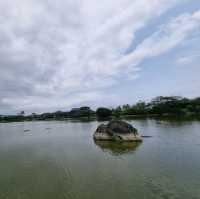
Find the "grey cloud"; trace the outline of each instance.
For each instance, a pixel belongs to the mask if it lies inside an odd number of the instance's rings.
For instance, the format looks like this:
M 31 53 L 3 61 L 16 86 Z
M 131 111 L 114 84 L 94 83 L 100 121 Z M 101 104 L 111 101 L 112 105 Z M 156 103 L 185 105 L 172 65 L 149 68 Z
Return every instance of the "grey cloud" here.
M 120 67 L 116 67 L 114 63 L 119 61 L 124 57 L 124 53 L 134 38 L 135 32 L 144 26 L 152 19 L 157 17 L 179 2 L 180 0 L 141 0 L 104 0 L 100 1 L 88 0 L 60 0 L 56 1 L 52 0 L 8 0 L 0 2 L 0 93 L 0 108 L 3 110 L 15 110 L 25 109 L 29 111 L 68 106 L 87 101 L 95 101 L 102 100 L 101 96 L 105 96 L 105 89 L 113 85 L 117 85 L 117 78 L 123 73 L 124 68 Z M 133 76 L 137 76 L 137 71 L 132 68 Z

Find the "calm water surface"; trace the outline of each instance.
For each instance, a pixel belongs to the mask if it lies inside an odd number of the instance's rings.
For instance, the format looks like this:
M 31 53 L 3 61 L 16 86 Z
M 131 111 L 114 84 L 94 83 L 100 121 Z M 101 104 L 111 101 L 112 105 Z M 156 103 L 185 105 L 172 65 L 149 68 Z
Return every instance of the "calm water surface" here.
M 200 122 L 196 121 L 180 122 L 159 122 L 155 120 L 132 120 L 131 123 L 144 135 L 150 135 L 154 137 L 146 138 L 142 144 L 124 144 L 116 145 L 115 143 L 103 142 L 94 142 L 92 138 L 93 133 L 99 123 L 95 122 L 82 123 L 80 122 L 64 122 L 60 121 L 44 122 L 32 122 L 0 124 L 0 199 L 200 199 Z M 24 132 L 27 128 L 31 131 Z

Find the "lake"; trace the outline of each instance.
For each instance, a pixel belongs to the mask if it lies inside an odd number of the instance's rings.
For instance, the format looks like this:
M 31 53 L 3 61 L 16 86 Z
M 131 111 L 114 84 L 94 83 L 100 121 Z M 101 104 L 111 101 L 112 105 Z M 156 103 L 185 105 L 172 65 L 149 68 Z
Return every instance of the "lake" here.
M 200 122 L 196 121 L 161 121 L 150 119 L 128 121 L 132 124 L 139 130 L 140 134 L 153 137 L 144 139 L 142 144 L 128 143 L 120 144 L 105 142 L 94 142 L 92 135 L 99 123 L 95 121 L 87 122 L 52 121 L 9 123 L 0 123 L 0 199 L 111 199 L 200 199 Z

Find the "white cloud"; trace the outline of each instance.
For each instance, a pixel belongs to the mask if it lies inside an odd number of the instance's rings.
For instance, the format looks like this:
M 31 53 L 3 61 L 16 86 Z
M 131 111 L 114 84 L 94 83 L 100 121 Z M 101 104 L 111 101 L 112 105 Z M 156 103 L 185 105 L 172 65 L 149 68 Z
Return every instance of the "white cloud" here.
M 176 60 L 176 63 L 180 65 L 185 65 L 192 64 L 194 62 L 198 61 L 200 58 L 200 52 L 196 52 L 198 53 L 195 53 L 188 55 L 180 57 Z
M 181 42 L 189 33 L 199 25 L 199 12 L 183 15 L 175 19 L 138 45 L 134 51 L 127 55 L 124 54 L 135 38 L 135 33 L 146 25 L 152 20 L 160 16 L 169 9 L 183 1 L 179 0 L 99 0 L 46 0 L 42 1 L 38 0 L 8 0 L 6 1 L 0 1 L 0 54 L 1 58 L 0 63 L 0 90 L 2 93 L 0 100 L 0 104 L 14 106 L 20 109 L 24 107 L 28 109 L 40 108 L 44 107 L 69 106 L 81 102 L 100 99 L 100 96 L 106 96 L 105 89 L 117 83 L 117 78 L 126 71 L 133 71 L 132 77 L 137 78 L 139 69 L 138 65 L 143 59 L 159 55 L 171 49 Z M 87 98 L 82 94 L 87 92 Z
M 140 44 L 137 47 L 134 51 L 127 55 L 123 57 L 120 61 L 115 64 L 116 67 L 129 66 L 131 70 L 133 66 L 136 66 L 140 64 L 144 59 L 154 57 L 162 54 L 172 49 L 182 42 L 189 36 L 192 32 L 200 27 L 200 11 L 198 11 L 191 14 L 184 14 L 173 19 L 167 24 L 162 26 L 159 31 L 155 32 L 154 34 L 147 38 Z

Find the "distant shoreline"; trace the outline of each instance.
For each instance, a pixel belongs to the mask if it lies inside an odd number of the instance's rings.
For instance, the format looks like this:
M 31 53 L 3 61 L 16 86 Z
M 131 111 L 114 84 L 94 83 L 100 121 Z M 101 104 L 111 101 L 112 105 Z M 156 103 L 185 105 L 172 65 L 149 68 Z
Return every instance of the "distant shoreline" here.
M 88 122 L 97 121 L 102 122 L 109 121 L 115 119 L 121 120 L 144 119 L 148 119 L 168 121 L 176 121 L 178 120 L 191 121 L 195 120 L 200 121 L 200 117 L 198 114 L 198 116 L 174 115 L 122 115 L 124 116 L 116 117 L 103 118 L 91 117 L 85 117 L 67 118 L 61 118 L 43 119 L 28 119 L 25 117 L 24 119 L 12 120 L 0 120 L 0 123 L 5 123 L 24 122 L 30 122 L 49 121 L 64 121 L 81 122 Z
M 58 111 L 50 113 L 43 113 L 41 114 L 33 113 L 30 115 L 25 115 L 25 111 L 21 111 L 18 115 L 0 115 L 0 122 L 6 122 L 29 121 L 38 121 L 61 120 L 109 120 L 115 118 L 120 118 L 124 119 L 129 118 L 180 118 L 191 119 L 189 118 L 200 119 L 200 97 L 192 99 L 190 99 L 178 96 L 160 96 L 153 99 L 148 103 L 140 101 L 135 104 L 131 105 L 127 104 L 113 108 L 101 107 L 97 108 L 94 112 L 89 106 L 85 106 L 78 108 L 73 108 L 69 111 Z

